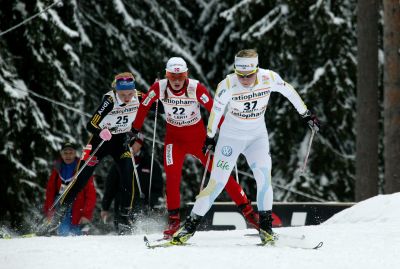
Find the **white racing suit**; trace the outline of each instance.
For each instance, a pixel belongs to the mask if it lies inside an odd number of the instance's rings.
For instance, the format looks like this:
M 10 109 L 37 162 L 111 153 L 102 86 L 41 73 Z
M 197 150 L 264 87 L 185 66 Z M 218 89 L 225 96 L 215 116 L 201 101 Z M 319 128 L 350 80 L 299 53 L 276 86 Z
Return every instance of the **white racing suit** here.
M 197 215 L 204 216 L 223 189 L 234 166 L 238 157 L 241 153 L 245 156 L 255 178 L 257 186 L 257 206 L 259 211 L 272 210 L 273 192 L 271 182 L 271 159 L 269 151 L 269 141 L 264 116 L 271 92 L 278 92 L 284 95 L 293 105 L 300 114 L 304 114 L 307 109 L 301 98 L 291 85 L 283 81 L 277 73 L 269 70 L 259 69 L 255 85 L 247 88 L 243 87 L 235 74 L 230 74 L 218 85 L 213 106 L 207 126 L 207 134 L 210 138 L 215 136 L 220 120 L 226 110 L 225 119 L 221 127 L 215 153 L 210 180 L 207 186 L 197 197 L 192 212 Z

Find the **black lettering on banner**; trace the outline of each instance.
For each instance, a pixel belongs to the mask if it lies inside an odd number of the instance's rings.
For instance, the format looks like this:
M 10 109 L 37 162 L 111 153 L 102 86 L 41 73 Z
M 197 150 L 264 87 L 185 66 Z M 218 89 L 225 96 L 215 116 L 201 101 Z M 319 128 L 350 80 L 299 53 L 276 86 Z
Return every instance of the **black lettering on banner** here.
M 243 110 L 246 110 L 255 109 L 255 108 L 257 105 L 257 101 L 251 101 L 253 102 L 248 102 L 244 103 L 245 109 Z M 251 104 L 252 106 L 250 109 Z
M 129 120 L 127 115 L 123 116 L 119 116 L 118 115 L 116 124 L 122 124 L 120 123 L 124 124 L 128 123 L 128 119 Z
M 180 108 L 176 107 L 172 107 L 173 111 L 173 114 L 178 114 L 178 111 L 180 111 L 179 114 L 182 115 L 185 111 L 185 109 L 181 107 Z

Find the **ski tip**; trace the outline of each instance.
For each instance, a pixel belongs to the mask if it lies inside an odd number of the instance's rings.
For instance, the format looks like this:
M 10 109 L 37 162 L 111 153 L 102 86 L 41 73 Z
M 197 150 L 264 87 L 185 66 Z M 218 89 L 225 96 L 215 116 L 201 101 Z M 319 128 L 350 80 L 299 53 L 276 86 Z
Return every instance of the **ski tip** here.
M 35 233 L 28 233 L 30 234 L 14 235 L 8 234 L 4 234 L 0 235 L 0 238 L 3 239 L 7 239 L 24 238 L 30 238 L 35 237 L 38 235 Z
M 1 236 L 0 234 L 0 239 L 12 239 L 12 236 L 7 234 L 2 234 Z
M 150 247 L 150 243 L 147 237 L 145 235 L 143 239 L 144 240 L 146 247 L 149 248 Z
M 35 233 L 30 233 L 28 234 L 24 234 L 20 237 L 25 238 L 30 238 L 35 237 L 38 235 Z
M 316 247 L 314 247 L 314 249 L 318 249 L 322 247 L 323 246 L 323 242 L 322 241 L 318 243 Z

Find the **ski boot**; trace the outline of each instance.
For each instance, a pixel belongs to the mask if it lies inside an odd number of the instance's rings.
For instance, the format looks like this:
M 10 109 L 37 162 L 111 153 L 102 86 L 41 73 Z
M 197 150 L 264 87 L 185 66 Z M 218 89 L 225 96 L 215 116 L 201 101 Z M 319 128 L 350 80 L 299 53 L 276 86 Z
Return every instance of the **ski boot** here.
M 169 216 L 168 217 L 168 226 L 165 231 L 164 229 L 163 235 L 164 233 L 164 239 L 171 239 L 173 234 L 179 229 L 180 225 L 180 219 L 179 208 L 177 209 L 168 211 Z
M 239 209 L 242 213 L 246 220 L 251 226 L 257 230 L 259 230 L 260 229 L 259 224 L 259 214 L 253 210 L 253 208 L 251 204 L 251 200 L 246 203 L 238 206 Z
M 261 240 L 261 244 L 264 245 L 273 245 L 276 238 L 276 234 L 272 231 L 272 224 L 273 220 L 272 215 L 272 211 L 270 210 L 268 211 L 259 211 L 260 225 L 259 235 Z
M 38 228 L 35 234 L 38 236 L 50 236 L 56 234 L 56 232 L 61 223 L 69 208 L 68 206 L 64 206 L 62 205 L 55 209 L 53 216 L 50 218 L 45 218 L 43 222 Z
M 171 243 L 175 245 L 181 245 L 186 243 L 194 234 L 202 219 L 202 216 L 194 215 L 196 214 L 191 214 L 191 215 L 187 217 L 185 222 L 183 226 L 175 233 L 173 234 Z
M 117 226 L 117 231 L 119 235 L 128 235 L 133 233 L 133 224 L 134 224 L 132 216 L 131 209 L 129 208 L 125 208 L 123 209 L 122 209 L 119 215 Z

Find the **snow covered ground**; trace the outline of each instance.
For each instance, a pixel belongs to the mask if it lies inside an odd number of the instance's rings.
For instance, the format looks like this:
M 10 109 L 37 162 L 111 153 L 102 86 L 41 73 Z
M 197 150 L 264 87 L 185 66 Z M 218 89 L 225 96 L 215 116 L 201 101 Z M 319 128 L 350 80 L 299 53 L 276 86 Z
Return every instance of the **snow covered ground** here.
M 290 269 L 311 268 L 338 269 L 353 268 L 357 269 L 400 268 L 400 226 L 400 193 L 389 195 L 381 195 L 362 202 L 337 214 L 322 225 L 275 229 L 281 234 L 299 236 L 304 234 L 308 244 L 323 241 L 325 246 L 318 250 L 309 250 L 284 247 L 260 247 L 255 245 L 260 241 L 257 237 L 249 237 L 244 234 L 255 233 L 255 230 L 198 232 L 190 241 L 191 245 L 159 249 L 147 249 L 143 242 L 143 235 L 121 236 L 104 236 L 32 238 L 0 240 L 0 267 L 5 269 L 18 268 L 40 269 L 49 268 L 58 269 L 99 268 L 142 268 L 182 269 L 193 268 L 226 268 L 233 269 L 269 268 L 273 269 L 286 268 Z M 157 239 L 161 234 L 149 234 L 150 239 Z

